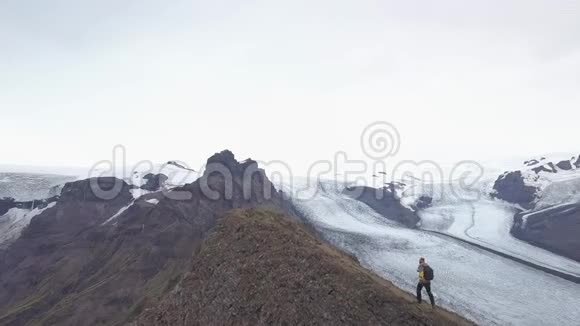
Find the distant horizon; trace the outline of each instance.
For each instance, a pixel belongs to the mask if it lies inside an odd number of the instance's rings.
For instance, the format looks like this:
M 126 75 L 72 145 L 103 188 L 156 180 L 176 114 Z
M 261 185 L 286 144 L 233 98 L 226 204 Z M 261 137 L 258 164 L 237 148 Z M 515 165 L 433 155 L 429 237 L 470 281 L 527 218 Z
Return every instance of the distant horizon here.
M 491 158 L 484 160 L 475 160 L 484 167 L 495 169 L 489 172 L 496 172 L 496 169 L 516 169 L 524 166 L 524 162 L 528 160 L 546 158 L 546 161 L 550 161 L 556 163 L 562 160 L 566 160 L 580 157 L 580 151 L 577 151 L 575 156 L 574 152 L 544 153 L 531 156 L 515 155 L 510 157 L 496 158 Z M 59 165 L 12 164 L 0 163 L 0 173 L 31 173 L 79 176 L 82 174 L 88 173 L 91 168 L 95 167 L 95 163 L 85 166 Z M 206 161 L 211 155 L 199 162 L 187 162 L 173 159 L 160 162 L 148 161 L 159 166 L 166 165 L 168 161 L 175 161 L 187 164 L 186 166 L 197 171 L 204 166 Z M 462 160 L 456 160 L 454 161 L 433 161 L 436 163 L 449 169 Z M 143 162 L 135 161 L 136 162 L 127 161 L 124 167 L 129 170 Z M 388 166 L 393 166 L 400 162 L 394 157 L 388 159 Z M 293 168 L 293 177 L 303 177 L 307 176 L 307 171 L 301 174 L 296 174 Z M 242 161 L 249 158 L 239 156 L 234 152 L 238 161 Z M 117 172 L 122 169 L 124 165 L 117 165 Z M 377 172 L 369 171 L 365 173 L 369 175 Z M 254 157 L 253 159 L 262 162 L 259 158 Z M 416 160 L 418 165 L 423 160 Z M 214 152 L 219 154 L 219 151 Z

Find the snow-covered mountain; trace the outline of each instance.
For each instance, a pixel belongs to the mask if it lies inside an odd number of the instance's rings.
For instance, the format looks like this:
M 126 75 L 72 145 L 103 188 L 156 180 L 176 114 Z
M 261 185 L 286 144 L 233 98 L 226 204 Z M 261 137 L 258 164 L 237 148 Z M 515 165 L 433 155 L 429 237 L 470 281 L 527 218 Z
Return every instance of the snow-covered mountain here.
M 576 157 L 575 156 L 568 159 L 555 161 L 542 157 L 538 159 L 532 159 L 524 162 L 520 168 L 503 173 L 497 180 L 494 185 L 495 197 L 520 205 L 525 209 L 540 209 L 560 204 L 577 202 L 580 201 L 580 156 Z
M 580 230 L 580 156 L 570 156 L 570 158 L 556 160 L 544 157 L 528 160 L 517 170 L 505 172 L 495 182 L 492 195 L 509 203 L 514 203 L 516 216 L 511 231 L 514 236 L 535 245 L 576 260 L 580 260 Z

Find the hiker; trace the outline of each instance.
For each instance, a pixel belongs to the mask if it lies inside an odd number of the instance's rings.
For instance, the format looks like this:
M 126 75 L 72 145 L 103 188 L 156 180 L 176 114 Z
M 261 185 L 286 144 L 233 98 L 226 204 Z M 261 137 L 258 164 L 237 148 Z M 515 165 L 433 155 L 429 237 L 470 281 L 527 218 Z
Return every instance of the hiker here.
M 434 273 L 432 268 L 425 262 L 425 258 L 420 258 L 418 267 L 417 271 L 419 274 L 419 282 L 417 286 L 417 299 L 419 304 L 422 303 L 422 290 L 424 286 L 429 296 L 432 307 L 435 308 L 435 304 L 434 297 L 431 291 L 431 282 L 434 277 Z

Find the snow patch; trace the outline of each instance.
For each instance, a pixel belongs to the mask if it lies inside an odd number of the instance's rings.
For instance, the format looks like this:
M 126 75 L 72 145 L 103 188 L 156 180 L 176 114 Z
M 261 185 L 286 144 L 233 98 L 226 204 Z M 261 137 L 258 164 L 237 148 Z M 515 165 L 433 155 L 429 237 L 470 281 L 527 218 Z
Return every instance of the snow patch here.
M 121 208 L 118 212 L 101 224 L 102 226 L 107 224 L 119 217 L 121 215 L 134 204 L 135 200 L 133 200 L 126 206 Z
M 134 188 L 129 190 L 131 194 L 132 194 L 134 199 L 137 199 L 144 195 L 151 193 L 151 191 L 144 190 L 139 188 Z
M 14 208 L 10 209 L 7 213 L 0 217 L 0 249 L 19 238 L 24 228 L 29 225 L 32 218 L 41 214 L 46 210 L 55 206 L 57 202 L 52 202 L 44 208 L 36 208 L 32 210 Z
M 133 169 L 130 176 L 127 181 L 133 186 L 140 187 L 147 183 L 147 180 L 143 178 L 148 174 L 154 174 L 152 175 L 162 174 L 168 177 L 164 185 L 166 189 L 170 189 L 192 183 L 200 177 L 200 173 L 180 165 L 172 164 L 157 164 L 143 167 L 138 166 Z

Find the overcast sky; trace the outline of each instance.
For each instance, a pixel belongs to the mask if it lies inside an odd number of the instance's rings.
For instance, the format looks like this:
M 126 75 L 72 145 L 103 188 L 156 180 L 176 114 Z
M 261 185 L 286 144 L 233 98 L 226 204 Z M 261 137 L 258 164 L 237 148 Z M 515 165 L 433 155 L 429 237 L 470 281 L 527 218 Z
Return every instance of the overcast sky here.
M 430 159 L 437 160 L 478 159 L 552 152 L 577 152 L 580 111 L 580 1 L 449 1 L 272 1 L 233 1 L 5 0 L 0 2 L 0 161 L 5 164 L 84 165 L 110 158 L 113 145 L 124 144 L 130 161 L 149 159 L 160 162 L 176 159 L 196 165 L 215 152 L 228 147 L 242 158 L 285 161 L 299 170 L 316 160 L 331 158 L 336 151 L 346 151 L 351 158 L 363 158 L 359 137 L 365 126 L 377 120 L 393 123 L 401 135 L 399 159 Z

